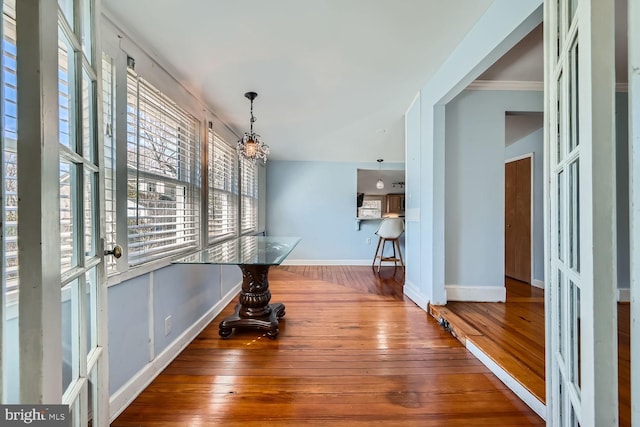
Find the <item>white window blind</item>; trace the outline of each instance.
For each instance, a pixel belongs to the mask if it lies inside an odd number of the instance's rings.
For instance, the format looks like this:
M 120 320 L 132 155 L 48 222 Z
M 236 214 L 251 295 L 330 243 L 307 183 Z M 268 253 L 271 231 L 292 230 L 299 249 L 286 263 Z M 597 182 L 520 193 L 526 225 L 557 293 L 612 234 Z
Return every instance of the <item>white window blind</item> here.
M 209 182 L 208 197 L 208 237 L 209 243 L 237 235 L 238 231 L 238 163 L 236 151 L 213 130 L 209 129 L 208 134 L 208 178 Z
M 147 82 L 130 71 L 128 75 L 127 136 L 128 194 L 127 202 L 128 218 L 128 264 L 135 265 L 195 248 L 198 244 L 199 224 L 198 210 L 199 146 L 197 120 L 179 107 Z
M 18 282 L 18 256 L 17 233 L 18 218 L 17 203 L 17 189 L 18 185 L 17 174 L 17 87 L 16 64 L 16 35 L 15 2 L 6 0 L 3 4 L 2 51 L 2 118 L 3 180 L 3 209 L 3 247 L 5 292 L 17 292 Z
M 105 249 L 112 249 L 116 244 L 116 198 L 115 185 L 116 181 L 115 166 L 115 153 L 114 134 L 115 130 L 114 115 L 114 87 L 114 69 L 112 59 L 103 53 L 102 64 L 102 88 L 104 136 L 104 173 L 105 195 Z M 116 272 L 116 257 L 108 256 L 104 258 L 108 275 Z
M 240 225 L 242 235 L 257 231 L 258 198 L 257 165 L 242 157 L 241 164 L 241 218 Z

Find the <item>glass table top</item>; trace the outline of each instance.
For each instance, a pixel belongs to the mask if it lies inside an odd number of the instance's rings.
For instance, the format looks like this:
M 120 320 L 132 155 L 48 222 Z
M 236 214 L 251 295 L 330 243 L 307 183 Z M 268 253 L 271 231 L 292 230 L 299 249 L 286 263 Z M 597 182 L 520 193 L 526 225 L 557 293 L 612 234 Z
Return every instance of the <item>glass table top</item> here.
M 250 236 L 244 236 L 231 240 L 215 244 L 208 248 L 185 257 L 173 261 L 173 263 L 184 264 L 225 264 L 236 265 L 240 264 L 249 265 L 280 265 L 300 241 L 300 238 L 294 237 Z

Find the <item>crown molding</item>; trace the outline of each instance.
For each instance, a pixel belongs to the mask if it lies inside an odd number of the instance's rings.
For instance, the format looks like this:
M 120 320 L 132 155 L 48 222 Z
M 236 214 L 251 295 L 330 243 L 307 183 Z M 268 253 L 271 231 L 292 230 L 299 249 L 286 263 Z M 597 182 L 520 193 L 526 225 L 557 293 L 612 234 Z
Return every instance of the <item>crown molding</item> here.
M 466 88 L 470 90 L 493 90 L 516 91 L 544 91 L 544 83 L 541 81 L 517 81 L 495 80 L 475 80 Z
M 470 90 L 492 90 L 499 91 L 497 90 L 512 91 L 544 91 L 544 83 L 540 81 L 518 81 L 496 80 L 475 80 L 466 88 Z M 615 88 L 615 92 L 628 92 L 628 83 L 616 83 Z

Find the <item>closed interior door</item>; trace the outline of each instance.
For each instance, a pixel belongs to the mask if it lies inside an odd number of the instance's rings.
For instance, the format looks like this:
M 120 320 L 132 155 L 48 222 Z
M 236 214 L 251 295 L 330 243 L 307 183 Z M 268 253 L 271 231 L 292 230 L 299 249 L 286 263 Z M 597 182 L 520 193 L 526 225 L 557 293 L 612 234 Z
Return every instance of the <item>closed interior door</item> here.
M 531 281 L 531 157 L 510 162 L 505 164 L 505 275 L 512 278 L 528 283 Z

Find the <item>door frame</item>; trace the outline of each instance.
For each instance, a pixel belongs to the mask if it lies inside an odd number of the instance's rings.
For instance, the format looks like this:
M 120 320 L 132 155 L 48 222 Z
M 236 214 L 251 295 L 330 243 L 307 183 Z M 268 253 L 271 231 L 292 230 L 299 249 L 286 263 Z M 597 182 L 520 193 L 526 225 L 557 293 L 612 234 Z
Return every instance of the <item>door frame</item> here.
M 530 187 L 530 215 L 529 219 L 530 223 L 530 282 L 530 286 L 540 287 L 534 285 L 534 275 L 535 255 L 534 250 L 535 246 L 534 237 L 535 234 L 534 223 L 534 173 L 535 157 L 534 152 L 527 153 L 507 159 L 505 159 L 504 164 L 505 166 L 510 163 L 528 158 L 532 159 L 531 160 L 530 175 L 529 179 Z M 506 198 L 505 200 L 505 207 L 506 205 Z M 506 216 L 504 220 L 506 221 Z

